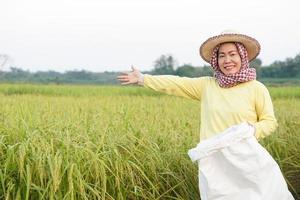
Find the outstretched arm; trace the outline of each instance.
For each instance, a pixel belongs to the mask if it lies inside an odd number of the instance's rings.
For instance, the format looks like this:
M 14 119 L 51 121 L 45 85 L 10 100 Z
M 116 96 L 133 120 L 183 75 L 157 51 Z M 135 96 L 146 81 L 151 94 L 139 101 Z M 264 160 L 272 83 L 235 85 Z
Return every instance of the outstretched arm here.
M 200 100 L 201 98 L 202 89 L 208 80 L 206 77 L 196 78 L 181 77 L 172 75 L 150 75 L 146 74 L 144 75 L 138 70 L 133 67 L 131 72 L 122 73 L 118 78 L 122 85 L 134 84 L 143 85 L 148 88 L 150 88 L 156 91 L 163 92 L 172 95 L 179 96 L 191 99 Z

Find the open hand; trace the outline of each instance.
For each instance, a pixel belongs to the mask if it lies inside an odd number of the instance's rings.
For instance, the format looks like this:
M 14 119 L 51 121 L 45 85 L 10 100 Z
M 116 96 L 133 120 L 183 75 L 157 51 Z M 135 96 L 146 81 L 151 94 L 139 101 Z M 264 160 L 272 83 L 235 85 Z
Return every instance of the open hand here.
M 138 84 L 139 79 L 142 74 L 141 73 L 141 72 L 132 66 L 131 69 L 133 70 L 129 72 L 122 72 L 117 78 L 121 83 L 122 85 L 137 84 Z

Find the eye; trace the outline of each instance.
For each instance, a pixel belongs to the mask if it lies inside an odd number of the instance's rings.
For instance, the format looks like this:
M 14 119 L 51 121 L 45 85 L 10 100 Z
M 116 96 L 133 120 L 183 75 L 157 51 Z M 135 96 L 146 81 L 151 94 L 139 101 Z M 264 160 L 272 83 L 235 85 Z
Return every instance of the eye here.
M 225 56 L 222 54 L 217 57 L 222 58 Z

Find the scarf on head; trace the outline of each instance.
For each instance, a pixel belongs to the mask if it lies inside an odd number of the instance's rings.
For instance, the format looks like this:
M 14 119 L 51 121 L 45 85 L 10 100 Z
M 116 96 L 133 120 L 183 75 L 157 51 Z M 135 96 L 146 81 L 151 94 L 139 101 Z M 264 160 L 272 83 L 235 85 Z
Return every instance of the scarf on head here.
M 256 70 L 253 68 L 249 68 L 249 63 L 247 51 L 243 44 L 238 42 L 233 43 L 236 45 L 239 54 L 241 58 L 241 67 L 240 71 L 234 74 L 226 75 L 221 71 L 218 65 L 218 51 L 220 47 L 220 45 L 216 46 L 213 51 L 213 55 L 211 59 L 210 63 L 215 72 L 214 75 L 217 80 L 220 87 L 227 88 L 232 87 L 240 83 L 241 83 L 256 79 Z

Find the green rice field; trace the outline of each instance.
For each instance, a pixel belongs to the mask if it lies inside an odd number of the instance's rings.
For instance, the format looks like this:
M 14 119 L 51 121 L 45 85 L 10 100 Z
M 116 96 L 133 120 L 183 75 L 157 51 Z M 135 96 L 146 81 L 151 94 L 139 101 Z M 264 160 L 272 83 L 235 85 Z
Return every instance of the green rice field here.
M 192 200 L 199 199 L 197 165 L 191 162 L 187 154 L 188 149 L 192 148 L 199 142 L 200 110 L 199 102 L 162 94 L 140 87 L 100 86 L 34 85 L 0 84 L 0 199 L 19 199 L 23 200 L 48 199 L 68 200 L 77 199 L 89 200 L 94 199 L 113 200 L 142 199 L 153 200 L 157 199 L 184 200 Z M 296 199 L 300 199 L 300 87 L 269 87 L 273 102 L 279 127 L 274 134 L 260 141 L 263 146 L 269 151 L 281 168 L 291 191 Z

